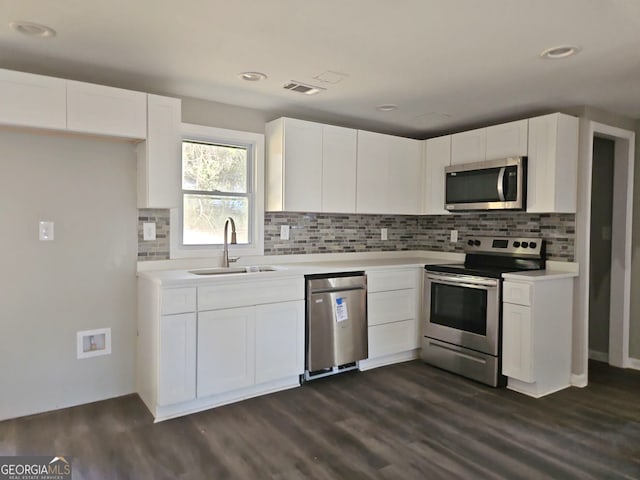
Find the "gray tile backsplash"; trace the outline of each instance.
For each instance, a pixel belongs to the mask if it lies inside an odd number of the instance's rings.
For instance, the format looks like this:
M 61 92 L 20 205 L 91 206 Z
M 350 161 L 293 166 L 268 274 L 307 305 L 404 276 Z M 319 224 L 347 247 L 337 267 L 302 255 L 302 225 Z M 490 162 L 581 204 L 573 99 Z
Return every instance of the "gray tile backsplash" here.
M 550 260 L 563 261 L 574 261 L 575 214 L 530 214 L 518 212 L 478 213 L 468 213 L 439 216 L 367 215 L 284 213 L 266 213 L 265 215 L 265 254 L 271 255 L 290 254 L 412 250 L 431 250 L 449 252 L 463 252 L 466 239 L 474 235 L 543 237 L 547 242 L 547 255 Z M 290 240 L 280 240 L 280 225 L 291 226 Z M 449 241 L 451 230 L 458 230 L 459 238 L 455 244 Z M 380 240 L 381 228 L 388 228 L 388 241 Z
M 167 209 L 138 209 L 138 261 L 165 260 L 169 258 L 170 211 Z M 143 240 L 143 224 L 146 222 L 152 222 L 156 223 L 156 240 L 150 241 Z
M 265 212 L 264 255 L 278 255 L 411 250 L 430 250 L 448 252 L 463 252 L 465 242 L 470 236 L 485 235 L 543 237 L 547 242 L 547 255 L 550 260 L 561 261 L 574 261 L 575 214 L 532 214 L 517 212 L 479 213 L 466 213 L 438 216 L 329 214 L 280 212 Z M 140 209 L 138 221 L 138 261 L 169 259 L 169 210 L 157 209 Z M 157 241 L 142 241 L 142 224 L 147 221 L 156 222 Z M 280 240 L 280 225 L 291 226 L 290 240 Z M 450 230 L 458 230 L 459 240 L 455 243 L 449 242 Z M 380 240 L 381 228 L 388 228 L 388 241 Z

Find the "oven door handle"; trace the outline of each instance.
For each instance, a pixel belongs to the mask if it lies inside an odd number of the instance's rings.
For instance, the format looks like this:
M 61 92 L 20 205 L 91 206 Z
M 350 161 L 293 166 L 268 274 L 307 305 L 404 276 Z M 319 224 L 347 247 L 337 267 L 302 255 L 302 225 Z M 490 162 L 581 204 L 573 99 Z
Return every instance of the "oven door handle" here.
M 483 289 L 494 288 L 498 286 L 499 280 L 495 279 L 482 279 L 477 277 L 446 275 L 437 275 L 427 274 L 426 277 L 433 282 L 446 284 L 448 285 L 465 287 Z

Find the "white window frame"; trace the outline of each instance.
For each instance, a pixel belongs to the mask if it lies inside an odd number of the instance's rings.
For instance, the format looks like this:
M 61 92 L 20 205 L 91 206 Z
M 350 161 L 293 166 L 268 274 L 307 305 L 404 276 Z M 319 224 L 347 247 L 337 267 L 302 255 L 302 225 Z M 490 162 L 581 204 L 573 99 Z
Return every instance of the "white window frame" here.
M 252 170 L 249 175 L 248 179 L 251 184 L 252 195 L 250 197 L 250 216 L 251 243 L 247 244 L 229 245 L 230 256 L 242 256 L 264 255 L 264 160 L 265 142 L 263 134 L 211 127 L 193 124 L 183 123 L 181 129 L 182 139 L 222 145 L 226 144 L 235 145 L 250 145 Z M 182 239 L 183 235 L 182 202 L 181 207 L 170 210 L 171 229 L 170 238 L 170 259 L 187 258 L 222 257 L 223 245 L 182 245 Z M 182 157 L 178 160 L 182 166 Z M 179 175 L 183 175 L 181 166 Z M 181 188 L 181 198 L 184 193 Z

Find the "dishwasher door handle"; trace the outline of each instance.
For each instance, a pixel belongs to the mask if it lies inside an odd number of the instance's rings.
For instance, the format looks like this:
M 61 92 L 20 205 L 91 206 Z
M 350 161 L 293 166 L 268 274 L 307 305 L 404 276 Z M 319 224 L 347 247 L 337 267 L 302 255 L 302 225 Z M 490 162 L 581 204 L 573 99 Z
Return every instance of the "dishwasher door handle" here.
M 329 288 L 310 290 L 310 294 L 332 293 L 359 290 L 364 290 L 367 288 L 364 286 L 356 286 L 354 287 L 345 287 L 333 288 Z

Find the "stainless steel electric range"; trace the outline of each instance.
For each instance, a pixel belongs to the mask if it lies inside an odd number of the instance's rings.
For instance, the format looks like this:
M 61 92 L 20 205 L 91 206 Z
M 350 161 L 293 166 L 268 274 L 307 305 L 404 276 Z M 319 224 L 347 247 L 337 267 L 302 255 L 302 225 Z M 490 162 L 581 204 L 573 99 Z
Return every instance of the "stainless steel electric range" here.
M 545 241 L 537 238 L 475 237 L 467 240 L 464 264 L 426 265 L 424 273 L 423 312 L 424 334 L 422 341 L 421 358 L 425 362 L 495 387 L 506 386 L 506 378 L 501 373 L 502 327 L 502 274 L 508 272 L 545 269 Z

